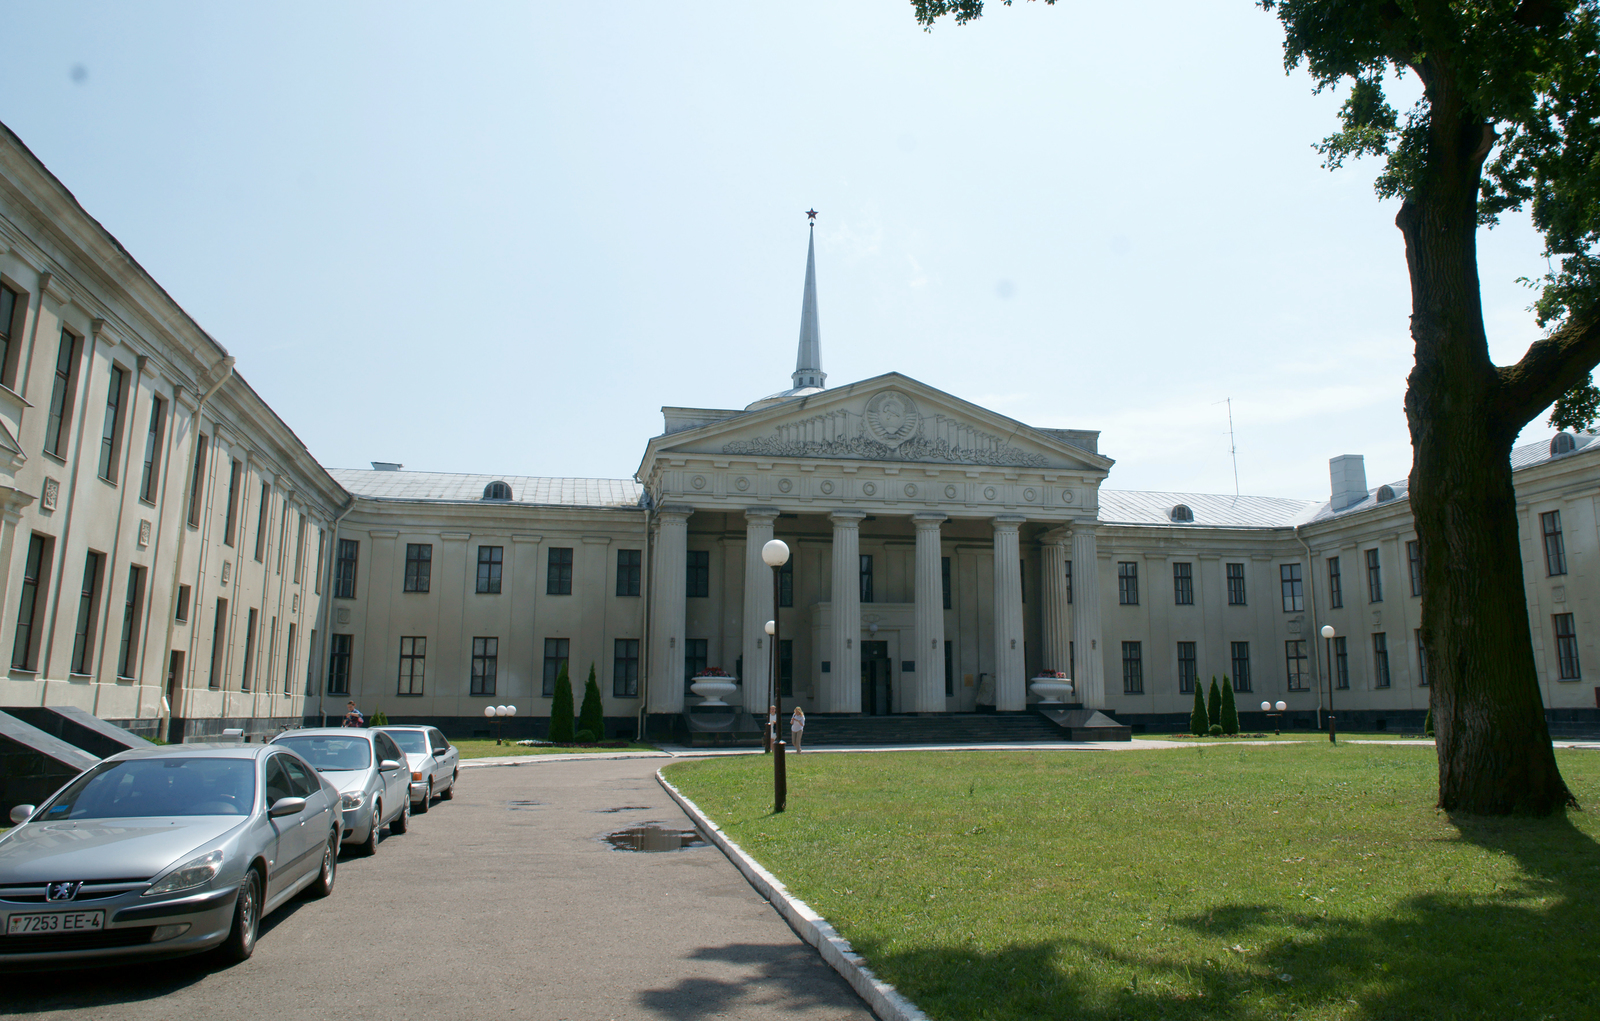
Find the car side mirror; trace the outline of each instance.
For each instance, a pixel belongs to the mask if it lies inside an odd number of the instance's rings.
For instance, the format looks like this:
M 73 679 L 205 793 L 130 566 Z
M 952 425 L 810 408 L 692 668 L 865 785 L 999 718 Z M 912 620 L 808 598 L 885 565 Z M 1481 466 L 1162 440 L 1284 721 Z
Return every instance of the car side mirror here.
M 384 772 L 399 770 L 402 766 L 398 761 L 390 759 L 385 759 L 380 762 L 379 769 Z
M 269 816 L 273 818 L 298 814 L 306 808 L 306 800 L 302 797 L 283 797 L 272 804 L 269 809 Z
M 11 809 L 10 814 L 10 819 L 13 825 L 20 825 L 29 820 L 33 815 L 36 810 L 36 806 L 24 804 L 19 804 Z

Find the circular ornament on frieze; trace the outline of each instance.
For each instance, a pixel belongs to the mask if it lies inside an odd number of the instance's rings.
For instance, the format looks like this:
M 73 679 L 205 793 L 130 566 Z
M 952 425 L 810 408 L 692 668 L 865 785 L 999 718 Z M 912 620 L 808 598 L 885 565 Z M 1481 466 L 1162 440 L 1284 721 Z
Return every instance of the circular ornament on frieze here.
M 996 489 L 993 487 L 986 487 L 984 490 L 984 495 L 987 500 L 994 500 L 996 497 Z
M 700 475 L 697 475 L 691 479 L 691 485 L 698 490 L 703 490 L 707 483 L 705 477 Z
M 868 401 L 864 418 L 871 437 L 894 449 L 916 435 L 920 424 L 920 415 L 915 403 L 908 395 L 896 390 L 885 390 L 875 395 Z
M 1037 495 L 1035 489 L 1029 488 L 1024 491 L 1024 496 L 1025 500 L 1031 502 L 1035 500 Z
M 747 477 L 737 477 L 735 484 L 737 489 L 741 491 L 745 491 L 748 490 L 750 483 Z
M 908 497 L 915 497 L 918 492 L 917 486 L 914 484 L 907 483 L 904 488 L 904 494 Z
M 956 499 L 958 494 L 957 486 L 953 485 L 947 485 L 944 491 L 947 499 Z
M 778 486 L 779 492 L 787 493 L 792 490 L 793 484 L 790 479 L 785 478 L 779 481 Z
M 867 482 L 863 484 L 863 492 L 868 496 L 874 496 L 877 492 L 877 487 L 875 483 L 871 482 Z
M 835 486 L 832 480 L 825 480 L 821 483 L 820 488 L 821 492 L 825 495 L 829 495 L 833 494 L 835 490 Z
M 1062 492 L 1062 502 L 1069 504 L 1073 503 L 1075 498 L 1074 491 L 1067 489 Z

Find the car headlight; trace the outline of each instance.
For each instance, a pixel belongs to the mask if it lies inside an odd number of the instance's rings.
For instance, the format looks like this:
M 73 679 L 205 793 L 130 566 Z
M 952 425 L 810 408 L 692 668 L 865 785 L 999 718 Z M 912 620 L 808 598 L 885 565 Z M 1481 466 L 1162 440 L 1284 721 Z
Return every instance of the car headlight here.
M 353 810 L 361 807 L 365 800 L 365 792 L 358 792 L 356 793 L 346 793 L 341 795 L 341 808 L 344 810 Z
M 214 850 L 185 863 L 172 871 L 144 892 L 142 896 L 166 895 L 198 888 L 210 882 L 217 875 L 225 857 L 221 850 Z

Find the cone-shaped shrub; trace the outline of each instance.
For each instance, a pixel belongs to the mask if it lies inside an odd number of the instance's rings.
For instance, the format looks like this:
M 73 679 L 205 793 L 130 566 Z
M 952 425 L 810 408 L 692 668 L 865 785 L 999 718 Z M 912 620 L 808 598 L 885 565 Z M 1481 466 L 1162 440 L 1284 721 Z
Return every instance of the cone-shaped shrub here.
M 1211 680 L 1208 702 L 1208 710 L 1207 715 L 1208 725 L 1219 725 L 1221 721 L 1222 698 L 1215 674 Z
M 1424 724 L 1424 732 L 1425 736 L 1431 737 L 1435 736 L 1434 719 L 1430 705 Z
M 578 720 L 578 731 L 588 731 L 592 736 L 591 740 L 601 740 L 604 734 L 604 721 L 601 695 L 596 679 L 595 665 L 592 663 L 585 686 L 585 692 Z
M 568 744 L 574 742 L 574 716 L 573 695 L 567 665 L 563 661 L 556 682 L 551 706 L 550 729 L 550 738 L 551 742 Z
M 1194 687 L 1194 705 L 1190 721 L 1190 733 L 1196 736 L 1204 736 L 1208 733 L 1209 723 L 1203 685 L 1196 683 Z
M 1219 721 L 1225 735 L 1237 735 L 1240 729 L 1238 715 L 1232 686 L 1225 677 L 1222 687 L 1222 707 Z

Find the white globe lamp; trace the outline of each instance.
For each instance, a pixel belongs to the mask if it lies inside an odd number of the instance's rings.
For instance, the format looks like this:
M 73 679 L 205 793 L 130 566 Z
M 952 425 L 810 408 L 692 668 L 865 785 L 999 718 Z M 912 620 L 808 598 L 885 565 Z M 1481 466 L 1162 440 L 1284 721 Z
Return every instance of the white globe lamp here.
M 790 555 L 789 547 L 782 540 L 774 539 L 769 541 L 763 546 L 761 555 L 764 562 L 770 567 L 777 568 L 787 563 Z

